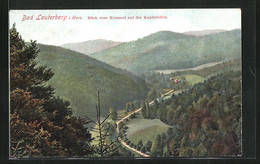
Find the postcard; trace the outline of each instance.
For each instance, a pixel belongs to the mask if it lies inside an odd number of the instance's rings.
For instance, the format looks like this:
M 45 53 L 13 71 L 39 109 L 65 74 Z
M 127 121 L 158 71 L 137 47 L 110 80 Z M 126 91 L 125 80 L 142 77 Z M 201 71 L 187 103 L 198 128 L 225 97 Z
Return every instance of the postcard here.
M 243 156 L 242 145 L 242 81 L 241 10 L 237 8 L 209 9 L 107 9 L 55 10 L 9 10 L 9 24 L 10 102 L 9 116 L 10 124 L 10 159 L 49 158 L 162 158 L 206 158 L 239 157 Z

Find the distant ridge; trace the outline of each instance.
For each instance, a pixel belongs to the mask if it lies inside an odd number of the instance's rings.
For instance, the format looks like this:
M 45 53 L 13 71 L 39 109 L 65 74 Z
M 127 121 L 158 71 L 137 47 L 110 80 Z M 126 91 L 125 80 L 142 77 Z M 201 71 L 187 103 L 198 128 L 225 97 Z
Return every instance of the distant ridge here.
M 223 32 L 225 32 L 228 30 L 220 29 L 217 29 L 213 30 L 209 30 L 195 31 L 188 31 L 183 33 L 183 34 L 195 36 L 202 36 L 211 34 L 215 34 Z
M 241 58 L 241 30 L 239 29 L 216 33 L 197 37 L 190 35 L 168 31 L 160 31 L 134 41 L 126 42 L 114 47 L 91 55 L 91 57 L 109 64 L 116 67 L 128 70 L 136 74 L 140 74 L 147 71 L 177 69 L 183 69 L 195 67 L 207 63 L 226 61 L 237 58 Z
M 61 45 L 60 47 L 68 49 L 85 54 L 85 55 L 89 55 L 90 54 L 99 52 L 116 46 L 121 44 L 123 42 L 116 42 L 108 40 L 100 39 L 96 39 L 98 40 L 92 40 L 83 42 L 75 43 L 70 43 Z

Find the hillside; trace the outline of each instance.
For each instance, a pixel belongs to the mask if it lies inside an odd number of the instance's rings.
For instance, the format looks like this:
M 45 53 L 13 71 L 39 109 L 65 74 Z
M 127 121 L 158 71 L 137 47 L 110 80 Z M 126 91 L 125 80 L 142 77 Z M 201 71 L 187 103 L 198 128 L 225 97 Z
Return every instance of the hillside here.
M 59 47 L 61 47 L 75 51 L 87 55 L 108 49 L 116 46 L 122 43 L 120 42 L 116 42 L 108 40 L 98 39 L 96 40 L 92 40 L 84 42 L 76 43 L 72 43 L 64 44 Z
M 222 32 L 226 32 L 226 30 L 218 29 L 220 30 L 217 29 L 215 30 L 209 30 L 195 31 L 188 31 L 183 33 L 183 34 L 197 36 L 202 36 L 206 35 L 219 33 Z
M 142 113 L 143 115 L 147 113 L 146 118 L 153 119 L 154 115 L 163 122 L 174 127 L 168 129 L 167 133 L 158 134 L 153 145 L 161 145 L 156 149 L 152 149 L 150 153 L 154 156 L 202 157 L 215 156 L 237 156 L 241 155 L 241 151 L 242 137 L 241 133 L 242 117 L 242 89 L 241 70 L 237 71 L 227 71 L 213 76 L 201 83 L 196 84 L 189 89 L 182 92 L 177 95 L 173 95 L 170 99 L 163 101 L 156 106 L 146 107 L 144 106 L 142 110 L 147 111 Z
M 241 58 L 241 30 L 234 30 L 232 31 L 222 32 L 217 34 L 213 34 L 199 37 L 196 37 L 168 31 L 161 31 L 150 35 L 141 39 L 134 41 L 121 44 L 113 48 L 93 54 L 93 57 L 116 67 L 123 68 L 138 74 L 146 71 L 155 70 L 182 69 L 195 67 L 204 63 L 225 61 L 236 58 Z
M 142 99 L 146 96 L 147 90 L 145 82 L 131 73 L 111 66 L 79 53 L 59 47 L 38 44 L 40 52 L 37 58 L 40 65 L 46 65 L 47 67 L 52 69 L 55 75 L 49 82 L 56 90 L 56 95 L 65 98 L 71 102 L 71 107 L 75 110 L 74 113 L 78 116 L 83 116 L 87 114 L 91 116 L 95 116 L 95 107 L 97 103 L 97 91 L 100 91 L 102 113 L 107 115 L 109 106 L 118 109 L 124 107 L 126 102 Z

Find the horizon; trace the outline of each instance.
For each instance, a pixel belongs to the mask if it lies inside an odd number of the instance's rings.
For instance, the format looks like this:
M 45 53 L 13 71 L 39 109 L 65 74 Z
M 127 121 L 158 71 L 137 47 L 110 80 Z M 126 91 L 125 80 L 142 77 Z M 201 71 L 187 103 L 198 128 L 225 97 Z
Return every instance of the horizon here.
M 9 15 L 9 23 L 10 29 L 15 22 L 18 31 L 23 37 L 24 41 L 37 40 L 38 43 L 57 46 L 70 43 L 78 43 L 87 41 L 100 39 L 109 40 L 117 42 L 127 42 L 139 39 L 159 31 L 170 31 L 178 33 L 182 33 L 192 31 L 217 30 L 219 29 L 228 31 L 236 29 L 241 29 L 241 9 L 110 9 L 108 10 L 10 10 Z M 59 20 L 54 20 L 55 16 L 62 18 Z M 75 17 L 75 19 L 69 19 L 69 17 Z M 46 18 L 46 20 L 42 20 L 39 18 Z M 121 19 L 114 19 L 115 16 Z M 100 19 L 105 17 L 109 19 Z
M 186 35 L 197 37 L 201 37 L 199 36 L 192 35 L 188 34 L 184 34 L 190 32 L 199 32 L 206 31 L 223 30 L 225 31 L 215 33 L 211 33 L 214 34 L 215 34 L 219 33 L 232 31 L 237 30 L 241 30 L 241 28 L 237 28 L 229 30 L 221 29 L 214 29 L 206 30 L 208 29 L 197 31 L 188 31 L 182 32 L 168 31 L 164 30 L 160 31 L 157 31 L 145 36 L 138 38 L 137 39 L 124 42 L 125 41 L 116 41 L 109 39 L 98 38 L 98 39 L 89 40 L 78 42 L 72 42 L 66 43 L 59 45 L 54 45 L 57 46 L 62 46 L 68 44 L 78 44 L 86 42 L 101 40 L 115 42 L 125 43 L 135 41 L 139 39 L 142 39 L 149 36 L 149 35 L 154 34 L 160 32 L 170 32 L 177 33 L 181 34 Z M 202 35 L 200 36 L 211 35 L 212 34 L 210 34 L 204 34 L 206 35 Z M 47 45 L 49 44 L 45 44 L 43 45 Z M 39 44 L 44 44 L 42 43 L 41 43 Z

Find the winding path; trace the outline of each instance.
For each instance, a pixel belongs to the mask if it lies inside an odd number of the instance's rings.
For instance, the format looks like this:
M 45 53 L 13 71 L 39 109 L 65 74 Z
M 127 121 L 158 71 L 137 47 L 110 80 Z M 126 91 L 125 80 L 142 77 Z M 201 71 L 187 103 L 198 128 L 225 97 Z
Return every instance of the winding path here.
M 151 156 L 144 153 L 141 153 L 143 152 L 136 150 L 138 149 L 133 148 L 126 144 L 126 142 L 124 142 L 122 138 L 119 137 L 119 141 L 122 142 L 120 143 L 129 149 L 132 149 L 130 150 L 134 151 L 139 154 L 145 157 L 149 157 Z M 139 108 L 137 109 L 126 116 L 124 117 L 120 120 L 116 122 L 117 128 L 116 127 L 117 135 L 119 135 L 119 123 L 124 121 L 124 120 L 128 118 L 133 114 L 141 111 L 142 108 Z M 162 95 L 161 97 L 163 97 L 173 92 L 175 90 L 172 90 L 168 92 L 167 93 Z M 155 101 L 151 101 L 150 103 L 149 101 L 149 105 L 153 104 L 154 102 Z

